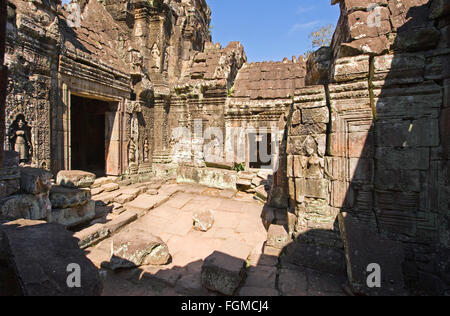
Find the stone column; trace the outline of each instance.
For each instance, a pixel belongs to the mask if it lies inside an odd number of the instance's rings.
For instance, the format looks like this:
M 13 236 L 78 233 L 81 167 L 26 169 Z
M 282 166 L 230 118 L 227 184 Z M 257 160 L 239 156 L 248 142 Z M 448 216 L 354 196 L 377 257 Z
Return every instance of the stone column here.
M 170 163 L 171 159 L 169 149 L 169 145 L 170 133 L 168 125 L 169 101 L 166 96 L 155 96 L 154 119 L 154 144 L 153 163 Z
M 0 0 L 0 145 L 0 167 L 3 166 L 3 146 L 5 134 L 5 101 L 6 97 L 7 75 L 7 67 L 3 65 L 4 63 L 5 44 L 6 36 L 7 5 L 7 0 Z

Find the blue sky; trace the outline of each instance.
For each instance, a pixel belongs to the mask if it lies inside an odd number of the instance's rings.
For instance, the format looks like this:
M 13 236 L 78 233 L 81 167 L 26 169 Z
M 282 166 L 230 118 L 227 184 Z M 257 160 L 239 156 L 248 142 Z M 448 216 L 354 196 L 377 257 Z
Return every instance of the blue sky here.
M 212 11 L 212 34 L 214 42 L 218 42 L 225 46 L 232 41 L 240 41 L 244 46 L 249 62 L 266 61 L 280 61 L 285 57 L 298 56 L 311 49 L 311 41 L 307 38 L 311 32 L 322 26 L 330 24 L 336 25 L 339 17 L 339 5 L 331 6 L 329 0 L 284 0 L 280 1 L 258 0 L 206 0 Z

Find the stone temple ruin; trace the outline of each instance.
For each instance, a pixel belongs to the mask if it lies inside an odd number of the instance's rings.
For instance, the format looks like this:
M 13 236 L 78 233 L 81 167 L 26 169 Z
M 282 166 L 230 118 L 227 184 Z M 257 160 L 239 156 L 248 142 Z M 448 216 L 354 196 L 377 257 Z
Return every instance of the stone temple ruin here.
M 139 295 L 210 295 L 214 293 L 248 295 L 365 295 L 450 294 L 450 0 L 331 0 L 332 5 L 340 5 L 341 15 L 330 47 L 320 48 L 305 60 L 302 56 L 277 62 L 247 63 L 244 47 L 237 41 L 224 46 L 212 43 L 209 28 L 211 12 L 205 0 L 82 0 L 63 6 L 55 0 L 1 0 L 1 57 L 0 94 L 3 146 L 0 156 L 0 221 L 0 280 L 0 294 Z M 88 289 L 52 289 L 48 283 L 35 284 L 36 277 L 66 284 L 66 265 L 78 261 L 91 284 Z M 225 160 L 225 152 L 211 157 L 205 150 L 211 142 L 223 149 L 234 142 L 244 150 Z M 381 287 L 368 287 L 366 281 L 375 263 L 382 269 Z M 38 277 L 25 266 L 32 261 L 43 267 Z M 207 138 L 203 132 L 209 128 L 220 132 Z M 190 137 L 187 142 L 176 130 L 188 131 Z M 62 267 L 62 274 L 50 274 L 57 267 Z M 134 269 L 135 273 L 123 274 L 120 269 Z M 259 158 L 267 152 L 270 163 Z

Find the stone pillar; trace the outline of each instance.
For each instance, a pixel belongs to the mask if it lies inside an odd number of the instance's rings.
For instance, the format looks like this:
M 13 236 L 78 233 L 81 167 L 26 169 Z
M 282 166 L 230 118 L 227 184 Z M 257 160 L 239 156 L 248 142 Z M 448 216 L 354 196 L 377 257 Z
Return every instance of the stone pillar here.
M 7 0 L 0 0 L 0 145 L 0 167 L 3 166 L 3 146 L 5 134 L 5 100 L 6 96 L 7 76 L 7 67 L 3 65 L 4 61 L 5 46 L 6 32 L 7 8 Z
M 170 163 L 171 159 L 169 149 L 169 141 L 171 132 L 169 131 L 168 122 L 169 105 L 169 101 L 166 96 L 155 96 L 154 119 L 154 144 L 153 163 Z

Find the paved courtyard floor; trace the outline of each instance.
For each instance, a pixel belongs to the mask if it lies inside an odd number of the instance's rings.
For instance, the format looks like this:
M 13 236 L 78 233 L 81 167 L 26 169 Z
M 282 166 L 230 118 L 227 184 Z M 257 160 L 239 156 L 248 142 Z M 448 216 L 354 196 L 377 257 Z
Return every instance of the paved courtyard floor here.
M 103 268 L 105 263 L 110 260 L 113 236 L 88 249 L 88 257 L 99 268 L 104 279 L 104 295 L 141 295 L 150 296 L 171 295 L 196 296 L 219 295 L 203 288 L 201 284 L 201 269 L 205 259 L 216 251 L 247 261 L 247 277 L 236 294 L 241 296 L 316 295 L 344 295 L 342 285 L 346 282 L 342 278 L 295 266 L 281 267 L 277 256 L 264 254 L 264 245 L 267 239 L 267 231 L 261 216 L 265 205 L 253 199 L 252 195 L 243 194 L 228 190 L 212 189 L 196 185 L 184 184 L 170 184 L 159 187 L 159 194 L 153 197 L 143 192 L 132 201 L 124 204 L 125 209 L 130 208 L 134 210 L 145 209 L 149 202 L 161 197 L 158 205 L 116 233 L 132 239 L 135 230 L 142 230 L 159 237 L 167 244 L 172 258 L 171 264 L 164 266 L 146 266 L 114 272 Z M 199 211 L 212 211 L 215 219 L 213 227 L 207 232 L 200 232 L 193 229 L 193 214 Z M 120 215 L 109 214 L 106 221 Z

